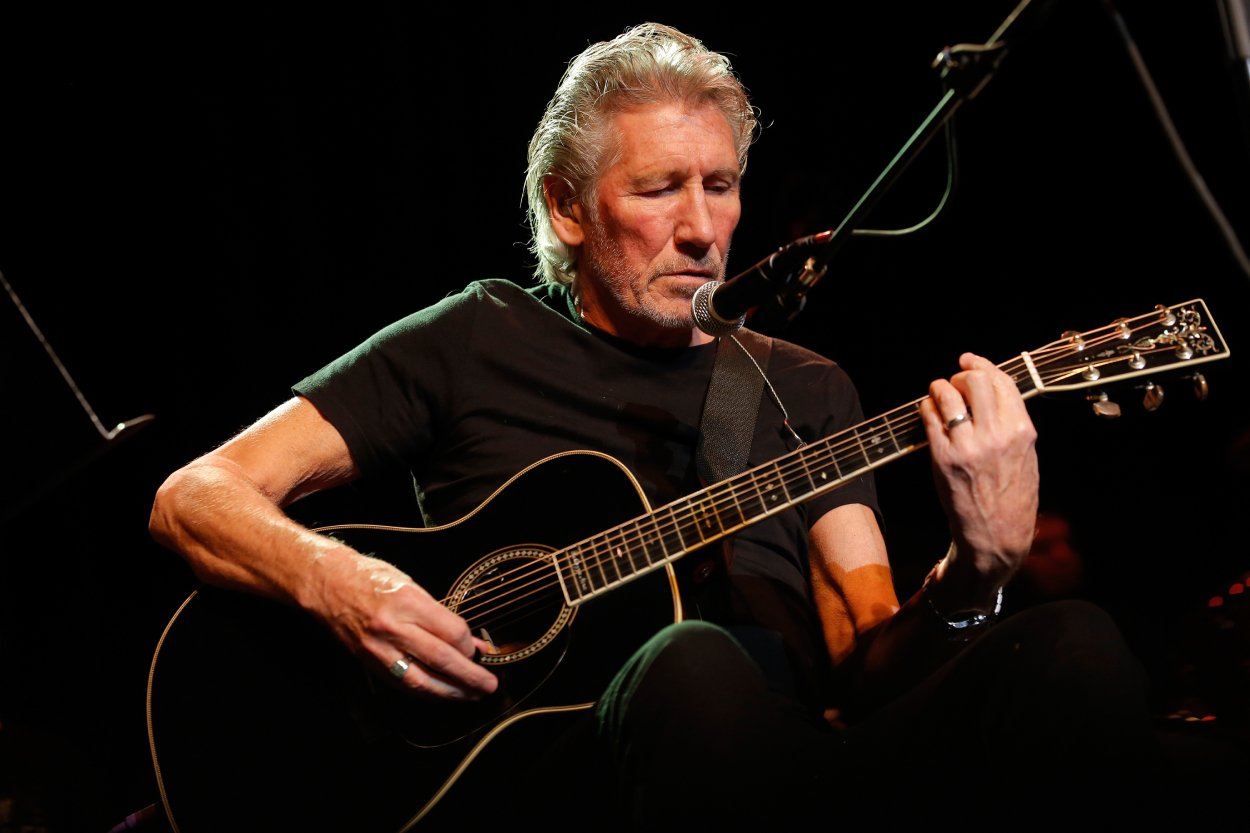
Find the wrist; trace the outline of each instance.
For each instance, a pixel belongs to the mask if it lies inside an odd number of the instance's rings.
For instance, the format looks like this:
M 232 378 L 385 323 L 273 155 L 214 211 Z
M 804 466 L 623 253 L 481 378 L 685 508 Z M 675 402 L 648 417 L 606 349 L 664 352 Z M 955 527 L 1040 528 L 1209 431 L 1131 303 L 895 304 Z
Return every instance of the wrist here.
M 945 612 L 979 612 L 988 614 L 1001 605 L 1000 594 L 1010 576 L 997 568 L 997 562 L 991 559 L 986 564 L 978 554 L 959 550 L 957 545 L 953 540 L 946 553 L 934 566 L 924 580 L 924 588 L 938 609 Z
M 920 593 L 925 615 L 946 634 L 947 638 L 956 642 L 967 642 L 994 623 L 1001 613 L 1003 602 L 1003 587 L 1001 583 L 993 583 L 982 575 L 959 570 L 955 558 L 956 546 L 953 541 L 948 551 L 925 578 Z M 968 604 L 970 599 L 976 599 L 976 603 Z
M 922 590 L 924 612 L 943 632 L 949 641 L 963 643 L 970 641 L 996 622 L 1001 612 L 1003 600 L 1003 591 L 1000 587 L 996 593 L 994 605 L 988 612 L 976 609 L 960 610 L 949 612 L 942 610 L 934 601 L 927 589 Z

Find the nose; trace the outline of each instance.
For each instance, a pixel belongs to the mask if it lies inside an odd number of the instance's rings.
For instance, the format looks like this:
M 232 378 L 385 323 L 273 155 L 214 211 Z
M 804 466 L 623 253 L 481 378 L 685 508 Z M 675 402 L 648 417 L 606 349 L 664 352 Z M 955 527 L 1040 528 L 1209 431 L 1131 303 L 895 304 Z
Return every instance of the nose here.
M 679 247 L 684 246 L 695 247 L 699 249 L 709 249 L 716 241 L 716 231 L 711 209 L 702 186 L 694 185 L 683 188 L 683 195 L 676 219 L 674 234 L 674 241 Z

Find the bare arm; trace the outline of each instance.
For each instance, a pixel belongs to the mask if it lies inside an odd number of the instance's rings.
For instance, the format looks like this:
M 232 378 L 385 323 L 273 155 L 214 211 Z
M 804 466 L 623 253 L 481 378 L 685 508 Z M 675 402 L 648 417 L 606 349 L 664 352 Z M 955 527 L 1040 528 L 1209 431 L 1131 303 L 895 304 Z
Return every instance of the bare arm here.
M 899 605 L 884 543 L 873 512 L 864 506 L 856 504 L 839 507 L 825 514 L 810 531 L 809 552 L 813 592 L 831 659 L 851 686 L 850 699 L 839 706 L 852 711 L 887 700 L 911 687 L 957 650 L 928 617 L 919 594 Z
M 417 660 L 402 680 L 419 692 L 449 698 L 471 698 L 494 690 L 496 677 L 472 659 L 482 644 L 472 636 L 466 623 L 392 565 L 364 555 L 331 538 L 314 533 L 288 517 L 282 509 L 303 496 L 354 480 L 359 473 L 342 438 L 309 402 L 299 397 L 289 400 L 219 448 L 196 459 L 170 475 L 157 492 L 150 520 L 150 532 L 159 543 L 183 556 L 200 579 L 209 584 L 254 593 L 303 608 L 324 622 L 365 663 L 381 669 L 406 656 Z
M 985 359 L 967 353 L 960 359 L 961 371 L 949 380 L 935 380 L 921 409 L 933 461 L 935 482 L 951 526 L 953 546 L 931 571 L 924 588 L 900 606 L 895 595 L 884 542 L 870 509 L 853 504 L 829 512 L 812 527 L 809 550 L 814 594 L 833 661 L 853 670 L 860 692 L 871 700 L 896 695 L 922 678 L 959 647 L 951 643 L 932 610 L 951 616 L 960 612 L 992 612 L 998 590 L 1012 577 L 1027 555 L 1035 531 L 1038 493 L 1036 433 L 1015 383 Z

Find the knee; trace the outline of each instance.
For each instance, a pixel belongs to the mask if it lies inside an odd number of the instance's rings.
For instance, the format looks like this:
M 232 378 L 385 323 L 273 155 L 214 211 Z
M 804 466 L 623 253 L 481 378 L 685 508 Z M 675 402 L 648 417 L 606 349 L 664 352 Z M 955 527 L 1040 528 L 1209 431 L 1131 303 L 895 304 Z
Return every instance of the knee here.
M 1117 622 L 1106 610 L 1092 603 L 1078 600 L 1065 600 L 1041 607 L 1042 612 L 1050 616 L 1056 643 L 1064 653 L 1071 653 L 1074 659 L 1089 664 L 1110 664 L 1112 668 L 1120 669 L 1126 666 L 1136 667 L 1136 660 Z
M 1129 648 L 1117 623 L 1103 608 L 1089 602 L 1078 600 L 1062 600 L 1039 605 L 1012 616 L 1002 624 L 1022 635 L 1020 642 L 1026 641 L 1030 635 L 1044 635 L 1055 653 L 1079 661 L 1088 661 L 1096 657 L 1114 658 L 1129 656 Z
M 1011 646 L 1016 666 L 1024 670 L 1034 685 L 1040 685 L 1052 695 L 1047 701 L 1053 709 L 1064 703 L 1083 717 L 1082 723 L 1101 726 L 1109 733 L 1120 732 L 1140 736 L 1149 719 L 1148 685 L 1144 667 L 1133 652 L 1112 616 L 1097 605 L 1077 600 L 1066 600 L 1046 604 L 1021 614 Z
M 667 626 L 650 639 L 631 658 L 612 681 L 599 704 L 598 711 L 601 726 L 608 729 L 617 728 L 626 715 L 680 714 L 691 720 L 703 719 L 721 703 L 750 702 L 767 690 L 762 674 L 736 640 L 724 629 L 704 621 L 692 620 Z
M 734 666 L 749 659 L 730 634 L 719 626 L 699 620 L 690 620 L 669 625 L 655 634 L 632 656 L 613 682 L 609 691 L 610 695 L 632 697 L 638 688 L 650 679 L 663 679 L 665 686 L 680 688 L 703 684 L 720 669 Z
M 723 627 L 701 620 L 689 620 L 668 625 L 651 638 L 640 650 L 646 661 L 653 663 L 667 663 L 682 666 L 692 663 L 696 664 L 705 663 L 712 658 L 730 656 L 735 658 L 745 655 L 737 642 Z

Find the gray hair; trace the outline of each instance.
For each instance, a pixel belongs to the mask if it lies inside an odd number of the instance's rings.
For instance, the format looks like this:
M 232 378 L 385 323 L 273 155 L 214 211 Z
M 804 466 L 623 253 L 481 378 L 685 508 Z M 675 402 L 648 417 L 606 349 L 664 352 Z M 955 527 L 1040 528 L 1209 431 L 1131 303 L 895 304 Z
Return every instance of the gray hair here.
M 551 218 L 544 191 L 544 182 L 549 176 L 560 177 L 586 206 L 592 203 L 598 175 L 611 164 L 611 156 L 617 149 L 606 124 L 615 113 L 637 106 L 671 101 L 713 104 L 721 110 L 735 134 L 740 172 L 745 172 L 748 150 L 757 135 L 758 121 L 745 89 L 725 56 L 707 49 L 700 41 L 664 24 L 641 23 L 611 40 L 593 44 L 570 62 L 529 144 L 526 189 L 531 237 L 530 250 L 537 258 L 536 279 L 572 287 L 577 271 L 577 253 L 560 241 L 551 228 Z

